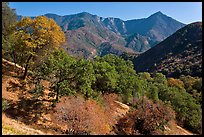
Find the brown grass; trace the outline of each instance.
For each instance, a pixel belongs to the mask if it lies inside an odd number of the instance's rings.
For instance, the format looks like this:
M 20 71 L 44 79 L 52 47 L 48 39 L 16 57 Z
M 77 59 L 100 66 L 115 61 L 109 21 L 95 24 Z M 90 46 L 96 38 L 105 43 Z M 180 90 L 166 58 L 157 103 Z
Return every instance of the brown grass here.
M 104 96 L 104 101 L 103 99 L 104 104 L 100 104 L 95 101 L 95 100 L 91 99 L 85 100 L 81 95 L 65 97 L 61 98 L 61 100 L 56 106 L 52 115 L 52 121 L 56 123 L 57 124 L 62 125 L 62 129 L 66 131 L 71 129 L 75 131 L 86 131 L 87 133 L 94 134 L 99 134 L 103 135 L 105 134 L 109 134 L 112 129 L 112 128 L 117 121 L 118 119 L 118 113 L 114 112 L 117 109 L 113 108 L 118 106 L 114 103 L 114 99 L 116 99 L 116 95 L 110 94 L 109 96 L 107 95 Z

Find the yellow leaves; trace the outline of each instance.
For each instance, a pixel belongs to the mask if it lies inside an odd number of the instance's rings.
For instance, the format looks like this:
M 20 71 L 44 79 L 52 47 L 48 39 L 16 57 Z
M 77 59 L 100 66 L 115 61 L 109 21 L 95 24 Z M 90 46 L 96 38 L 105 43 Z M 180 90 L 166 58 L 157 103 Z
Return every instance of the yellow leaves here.
M 31 42 L 27 41 L 24 42 L 26 46 L 32 48 L 36 48 L 36 45 Z
M 49 26 L 49 19 L 48 19 L 44 16 L 39 16 L 33 20 L 35 30 L 36 29 L 41 29 L 39 30 L 44 29 L 50 29 Z
M 21 21 L 16 24 L 16 27 L 21 28 L 30 24 L 32 21 L 29 17 L 23 17 Z
M 184 84 L 181 80 L 172 78 L 169 78 L 168 81 L 168 85 L 170 86 L 174 86 L 180 88 L 184 88 Z
M 45 47 L 49 48 L 58 47 L 65 42 L 65 38 L 64 33 L 63 33 L 61 28 L 56 23 L 53 19 L 48 19 L 47 17 L 43 16 L 39 16 L 34 19 L 33 20 L 29 18 L 26 17 L 16 24 L 16 29 L 15 36 L 19 38 L 19 42 L 21 43 L 17 43 L 23 45 L 21 46 L 29 47 L 31 51 L 32 50 L 36 48 L 39 49 Z

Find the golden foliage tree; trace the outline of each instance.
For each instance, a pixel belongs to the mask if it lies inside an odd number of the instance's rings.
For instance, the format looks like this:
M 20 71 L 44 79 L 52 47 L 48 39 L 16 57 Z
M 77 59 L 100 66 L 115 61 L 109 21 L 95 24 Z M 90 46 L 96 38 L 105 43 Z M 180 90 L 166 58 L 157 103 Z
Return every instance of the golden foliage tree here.
M 168 81 L 168 85 L 170 86 L 174 86 L 180 89 L 183 89 L 184 88 L 184 84 L 181 80 L 172 78 L 169 78 Z
M 31 60 L 34 60 L 37 56 L 42 55 L 46 55 L 50 49 L 57 48 L 62 44 L 65 42 L 65 37 L 63 32 L 61 28 L 56 23 L 53 19 L 48 19 L 47 17 L 43 16 L 39 16 L 33 19 L 33 20 L 27 17 L 24 18 L 20 21 L 15 24 L 15 31 L 13 35 L 18 39 L 14 45 L 16 47 L 14 48 L 18 55 L 22 56 L 23 60 L 23 63 L 25 67 L 23 78 L 24 79 L 26 78 L 29 65 L 31 64 Z

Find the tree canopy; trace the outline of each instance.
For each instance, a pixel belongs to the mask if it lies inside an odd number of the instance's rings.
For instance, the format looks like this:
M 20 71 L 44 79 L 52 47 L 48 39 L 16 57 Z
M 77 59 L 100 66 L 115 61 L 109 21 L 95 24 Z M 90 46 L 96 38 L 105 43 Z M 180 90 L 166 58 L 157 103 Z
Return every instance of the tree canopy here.
M 47 17 L 43 16 L 39 16 L 33 19 L 33 20 L 27 17 L 24 18 L 13 26 L 15 29 L 13 36 L 18 39 L 17 40 L 14 45 L 14 49 L 22 58 L 21 60 L 25 67 L 25 71 L 23 77 L 24 78 L 26 77 L 29 64 L 30 65 L 30 60 L 35 60 L 38 56 L 42 55 L 44 56 L 50 52 L 47 52 L 51 49 L 54 49 L 60 47 L 60 45 L 64 43 L 65 41 L 65 37 L 63 32 L 53 19 L 48 19 Z

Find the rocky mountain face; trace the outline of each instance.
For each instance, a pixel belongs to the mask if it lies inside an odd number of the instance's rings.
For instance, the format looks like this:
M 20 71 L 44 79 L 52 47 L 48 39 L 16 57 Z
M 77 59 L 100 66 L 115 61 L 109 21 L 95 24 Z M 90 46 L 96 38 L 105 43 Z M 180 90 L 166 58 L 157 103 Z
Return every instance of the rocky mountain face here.
M 104 21 L 105 25 L 113 31 L 120 34 L 121 36 L 126 37 L 127 42 L 125 46 L 139 52 L 143 52 L 149 49 L 166 38 L 172 34 L 177 30 L 183 27 L 185 25 L 165 15 L 159 11 L 160 12 L 155 13 L 147 18 L 131 20 L 123 21 L 119 19 L 109 18 L 105 19 Z M 108 21 L 106 21 L 106 20 L 110 20 Z
M 166 75 L 169 76 L 174 77 L 178 77 L 183 74 L 186 75 L 197 76 L 201 77 L 202 73 L 202 22 L 195 22 L 184 27 L 175 32 L 175 33 L 160 43 L 134 59 L 134 65 L 137 72 L 141 72 L 145 71 L 152 72 L 161 72 Z
M 163 40 L 172 34 L 177 30 L 186 25 L 173 19 L 167 16 L 160 12 L 155 13 L 147 18 L 131 20 L 124 21 L 118 18 L 103 18 L 96 15 L 93 15 L 86 12 L 81 12 L 83 13 L 75 14 L 71 15 L 61 16 L 54 14 L 47 14 L 43 15 L 55 20 L 58 25 L 62 28 L 65 34 L 67 39 L 67 43 L 63 46 L 67 51 L 70 54 L 80 57 L 82 56 L 86 58 L 92 58 L 97 55 L 102 55 L 110 53 L 114 53 L 115 54 L 120 55 L 125 52 L 132 53 L 144 52 Z M 19 21 L 23 16 L 18 16 Z

